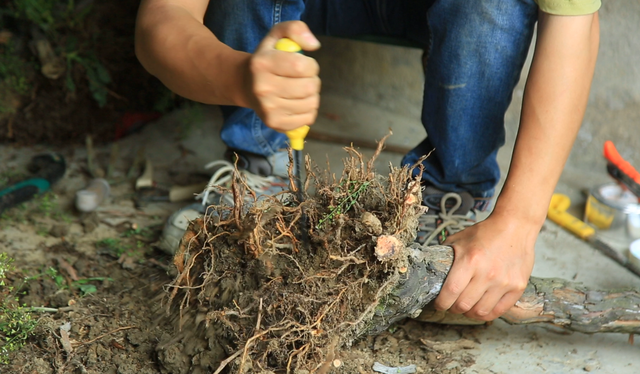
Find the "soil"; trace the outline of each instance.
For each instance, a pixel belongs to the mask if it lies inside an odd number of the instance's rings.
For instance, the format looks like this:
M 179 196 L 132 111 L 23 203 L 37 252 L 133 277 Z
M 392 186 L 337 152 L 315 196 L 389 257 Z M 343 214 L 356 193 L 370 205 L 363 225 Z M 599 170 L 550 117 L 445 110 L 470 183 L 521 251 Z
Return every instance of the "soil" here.
M 0 250 L 14 258 L 16 271 L 9 273 L 9 281 L 19 289 L 20 303 L 41 309 L 33 314 L 39 323 L 24 347 L 10 356 L 10 365 L 0 366 L 0 373 L 202 373 L 218 367 L 220 348 L 213 343 L 225 340 L 233 343 L 223 349 L 226 355 L 233 354 L 232 345 L 240 346 L 227 331 L 208 340 L 188 337 L 199 337 L 185 325 L 179 326 L 180 316 L 174 311 L 167 316 L 168 297 L 180 273 L 171 258 L 154 247 L 168 213 L 167 203 L 149 203 L 143 208 L 134 206 L 134 181 L 125 179 L 112 184 L 112 196 L 93 214 L 79 214 L 73 207 L 73 194 L 88 181 L 83 153 L 66 150 L 68 170 L 64 179 L 56 184 L 51 193 L 5 213 L 0 220 Z M 418 373 L 462 373 L 475 362 L 474 355 L 479 347 L 474 334 L 484 326 L 445 326 L 423 323 L 406 319 L 377 335 L 349 337 L 349 344 L 342 344 L 332 357 L 326 372 L 345 373 L 373 373 L 374 362 L 390 366 L 416 365 Z M 2 176 L 22 169 L 35 149 L 4 148 Z M 343 311 L 329 313 L 327 319 L 354 318 Z M 354 311 L 366 302 L 352 299 L 350 303 L 341 304 L 343 309 L 353 303 Z M 166 173 L 169 166 L 159 166 L 155 172 Z M 127 175 L 124 167 L 117 170 L 116 175 Z M 265 310 L 264 327 L 270 323 Z M 202 335 L 216 330 L 202 328 Z M 256 366 L 246 372 L 262 372 Z M 225 257 L 227 266 L 233 262 L 231 257 Z M 97 150 L 108 155 L 107 147 Z M 205 302 L 203 311 L 212 311 Z M 251 324 L 256 323 L 254 309 Z M 231 365 L 221 372 L 229 372 Z M 301 369 L 297 373 L 309 372 Z
M 89 134 L 97 142 L 107 142 L 115 140 L 119 134 L 118 127 L 130 125 L 124 117 L 125 113 L 151 114 L 169 110 L 183 101 L 171 93 L 142 67 L 134 54 L 134 37 L 135 19 L 139 1 L 121 0 L 76 3 L 79 8 L 90 3 L 91 10 L 77 26 L 64 25 L 45 35 L 58 57 L 65 59 L 65 52 L 73 43 L 78 45 L 78 53 L 85 58 L 98 60 L 110 76 L 110 82 L 104 85 L 106 98 L 104 104 L 99 104 L 93 96 L 86 67 L 79 63 L 67 63 L 64 75 L 54 79 L 46 77 L 40 72 L 41 63 L 33 51 L 32 23 L 22 19 L 12 19 L 7 12 L 0 16 L 0 30 L 10 36 L 6 42 L 0 42 L 0 53 L 11 46 L 11 54 L 18 59 L 23 67 L 21 72 L 12 74 L 25 75 L 26 87 L 22 93 L 8 93 L 0 86 L 0 108 L 10 106 L 14 108 L 13 113 L 0 110 L 0 141 L 24 145 L 44 144 L 57 145 L 81 144 Z M 68 83 L 71 78 L 76 89 L 71 90 Z

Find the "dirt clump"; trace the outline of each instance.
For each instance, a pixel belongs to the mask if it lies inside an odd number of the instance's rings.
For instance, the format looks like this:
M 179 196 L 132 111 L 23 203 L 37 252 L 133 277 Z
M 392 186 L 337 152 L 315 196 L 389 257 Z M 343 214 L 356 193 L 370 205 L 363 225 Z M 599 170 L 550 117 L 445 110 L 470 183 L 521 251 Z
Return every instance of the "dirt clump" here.
M 171 326 L 157 324 L 157 304 L 162 293 L 161 286 L 170 280 L 162 270 L 152 266 L 139 266 L 134 270 L 126 270 L 110 256 L 88 256 L 75 250 L 74 246 L 67 242 L 62 242 L 45 249 L 46 260 L 40 270 L 30 268 L 30 276 L 25 277 L 24 273 L 16 272 L 9 275 L 9 284 L 19 290 L 20 302 L 32 307 L 38 322 L 25 346 L 11 357 L 9 366 L 0 366 L 1 373 L 74 373 L 78 372 L 97 373 L 133 373 L 150 374 L 159 372 L 160 368 L 155 361 L 157 337 L 171 333 Z
M 183 342 L 199 338 L 200 346 L 189 350 L 181 342 L 181 352 L 188 357 L 192 354 L 193 370 L 221 372 L 226 369 L 234 373 L 279 371 L 327 373 L 342 352 L 371 330 L 372 317 L 387 295 L 391 293 L 409 264 L 405 248 L 414 241 L 419 216 L 423 213 L 418 179 L 413 179 L 409 168 L 392 168 L 385 178 L 373 172 L 374 157 L 366 163 L 356 150 L 349 148 L 343 174 L 339 179 L 321 174 L 307 159 L 305 187 L 313 186 L 316 192 L 300 205 L 291 195 L 257 198 L 237 172 L 230 191 L 235 201 L 233 206 L 212 206 L 205 217 L 192 222 L 174 259 L 179 274 L 169 286 L 168 310 L 181 324 Z M 166 344 L 164 356 L 171 355 L 175 340 Z

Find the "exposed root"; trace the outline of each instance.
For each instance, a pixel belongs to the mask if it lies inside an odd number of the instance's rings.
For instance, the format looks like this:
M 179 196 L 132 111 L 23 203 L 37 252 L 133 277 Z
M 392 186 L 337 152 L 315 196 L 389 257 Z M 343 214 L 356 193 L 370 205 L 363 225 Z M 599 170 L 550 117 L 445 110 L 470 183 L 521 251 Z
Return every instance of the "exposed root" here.
M 212 344 L 223 348 L 225 352 L 211 370 L 220 373 L 226 370 L 237 373 L 271 370 L 325 372 L 340 348 L 350 346 L 355 339 L 369 331 L 373 315 L 393 289 L 409 264 L 405 248 L 415 239 L 418 216 L 423 213 L 419 184 L 408 168 L 391 168 L 386 179 L 374 173 L 374 162 L 384 146 L 382 139 L 372 159 L 366 160 L 354 148 L 346 148 L 349 157 L 344 160 L 344 172 L 340 178 L 320 171 L 306 158 L 307 178 L 304 182 L 305 192 L 313 182 L 315 195 L 299 205 L 294 197 L 264 198 L 256 199 L 239 173 L 235 173 L 229 192 L 233 194 L 234 206 L 211 206 L 205 218 L 192 222 L 174 259 L 179 274 L 167 289 L 169 311 L 189 320 L 187 333 L 206 336 Z M 305 219 L 308 232 L 300 232 L 299 221 Z M 381 249 L 389 256 L 381 256 Z M 310 240 L 305 244 L 305 234 Z

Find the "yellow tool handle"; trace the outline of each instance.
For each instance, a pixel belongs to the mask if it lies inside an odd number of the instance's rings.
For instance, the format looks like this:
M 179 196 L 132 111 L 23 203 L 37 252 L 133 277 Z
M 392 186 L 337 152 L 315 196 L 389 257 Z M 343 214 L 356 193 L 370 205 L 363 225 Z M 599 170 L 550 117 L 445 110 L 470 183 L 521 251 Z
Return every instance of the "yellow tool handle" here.
M 285 133 L 289 140 L 292 149 L 300 151 L 304 149 L 304 140 L 310 129 L 310 126 L 305 125 L 296 129 L 287 131 Z M 301 52 L 301 47 L 296 43 L 290 39 L 286 38 L 283 38 L 278 40 L 275 46 L 277 50 L 296 53 L 297 52 Z
M 570 201 L 569 197 L 563 194 L 553 194 L 548 211 L 548 218 L 560 226 L 566 229 L 583 240 L 588 240 L 595 236 L 595 229 L 579 219 L 568 213 L 566 211 L 570 206 Z
M 280 38 L 276 43 L 275 48 L 278 50 L 288 52 L 294 52 L 294 53 L 302 51 L 301 47 L 295 42 L 292 40 L 288 38 Z

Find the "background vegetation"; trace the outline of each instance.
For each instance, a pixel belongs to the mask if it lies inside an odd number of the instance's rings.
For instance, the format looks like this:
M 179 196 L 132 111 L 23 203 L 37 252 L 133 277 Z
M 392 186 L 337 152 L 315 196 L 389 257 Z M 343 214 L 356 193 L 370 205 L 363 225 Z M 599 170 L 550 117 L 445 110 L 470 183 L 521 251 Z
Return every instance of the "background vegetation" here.
M 134 29 L 138 0 L 5 0 L 0 9 L 0 141 L 9 141 L 24 144 L 42 143 L 61 144 L 83 141 L 87 134 L 92 134 L 96 140 L 113 140 L 115 127 L 126 112 L 165 112 L 177 105 L 178 100 L 154 78 L 145 72 L 134 55 Z

